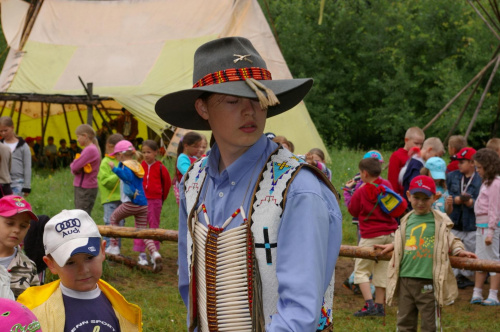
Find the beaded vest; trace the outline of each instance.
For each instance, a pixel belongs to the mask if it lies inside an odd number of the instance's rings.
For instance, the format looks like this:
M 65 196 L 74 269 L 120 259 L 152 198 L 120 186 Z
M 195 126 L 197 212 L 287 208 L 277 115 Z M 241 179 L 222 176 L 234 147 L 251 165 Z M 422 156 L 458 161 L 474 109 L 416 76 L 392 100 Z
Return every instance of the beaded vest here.
M 193 164 L 186 177 L 184 186 L 188 216 L 187 253 L 190 288 L 189 312 L 190 330 L 197 326 L 200 331 L 265 331 L 264 326 L 270 323 L 272 315 L 277 312 L 278 284 L 276 273 L 276 251 L 279 228 L 286 201 L 287 188 L 302 167 L 308 167 L 339 197 L 334 187 L 321 171 L 311 166 L 284 148 L 280 147 L 270 155 L 258 178 L 249 210 L 248 220 L 243 216 L 244 222 L 239 226 L 226 232 L 210 225 L 205 226 L 196 219 L 200 209 L 197 205 L 206 174 L 205 169 L 207 157 Z M 332 314 L 334 278 L 334 273 L 324 296 L 318 328 L 319 332 L 333 329 Z

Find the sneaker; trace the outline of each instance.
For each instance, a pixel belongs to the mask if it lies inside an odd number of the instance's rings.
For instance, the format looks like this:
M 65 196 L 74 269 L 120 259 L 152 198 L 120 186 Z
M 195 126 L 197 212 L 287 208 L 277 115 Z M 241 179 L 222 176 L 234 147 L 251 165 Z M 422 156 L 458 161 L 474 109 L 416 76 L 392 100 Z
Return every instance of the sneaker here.
M 470 304 L 482 304 L 483 300 L 483 298 L 481 297 L 479 297 L 475 296 L 477 297 L 472 297 L 471 302 L 470 300 Z
M 488 298 L 488 299 L 482 302 L 481 304 L 484 306 L 500 306 L 500 302 L 499 301 L 494 299 Z
M 107 249 L 106 247 L 105 253 L 115 255 L 120 255 L 120 248 L 118 246 L 114 246 L 110 245 Z
M 144 266 L 148 265 L 147 257 L 145 253 L 140 253 L 139 257 L 138 258 L 138 263 L 139 265 Z
M 458 275 L 456 279 L 457 279 L 457 287 L 460 289 L 464 289 L 467 287 L 472 287 L 476 284 L 474 282 L 462 275 Z
M 159 252 L 157 251 L 156 251 L 152 253 L 151 257 L 151 261 L 153 265 L 153 272 L 155 272 L 156 273 L 161 271 L 162 269 L 162 258 Z
M 383 316 L 386 314 L 381 314 L 377 309 L 375 305 L 372 307 L 370 309 L 366 303 L 365 306 L 360 310 L 354 313 L 354 316 L 357 317 L 377 316 Z
M 375 303 L 375 308 L 378 314 L 378 316 L 385 316 L 385 311 L 384 306 L 383 304 Z

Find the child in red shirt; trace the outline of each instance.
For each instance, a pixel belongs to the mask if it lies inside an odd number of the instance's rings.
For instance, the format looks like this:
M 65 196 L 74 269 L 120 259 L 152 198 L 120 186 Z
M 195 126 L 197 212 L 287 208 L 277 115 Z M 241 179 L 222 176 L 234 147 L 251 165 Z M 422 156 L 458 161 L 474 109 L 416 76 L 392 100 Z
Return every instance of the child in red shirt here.
M 142 151 L 144 158 L 141 164 L 145 172 L 143 179 L 143 186 L 148 204 L 148 211 L 147 216 L 149 228 L 159 228 L 161 211 L 163 203 L 167 198 L 171 187 L 171 180 L 168 169 L 159 161 L 155 159 L 159 150 L 158 144 L 152 140 L 145 140 L 142 145 Z M 134 246 L 144 247 L 144 240 L 134 239 Z M 158 251 L 160 246 L 160 241 L 154 241 Z
M 462 149 L 468 146 L 467 141 L 465 137 L 460 135 L 454 135 L 449 138 L 448 143 L 448 152 L 450 156 L 454 156 L 456 154 Z M 459 160 L 452 160 L 447 166 L 446 170 L 446 174 L 449 174 L 448 173 L 459 169 L 458 164 L 459 166 Z
M 398 224 L 395 218 L 383 212 L 378 203 L 378 195 L 380 191 L 379 187 L 383 185 L 392 189 L 391 184 L 380 177 L 381 169 L 381 165 L 378 159 L 374 158 L 365 158 L 360 161 L 359 166 L 361 180 L 365 183 L 357 189 L 351 199 L 348 210 L 351 215 L 359 219 L 359 227 L 361 238 L 359 245 L 361 247 L 372 247 L 376 244 L 385 244 L 392 243 L 394 239 L 394 232 L 398 228 Z M 376 263 L 373 260 L 355 259 L 355 270 L 354 283 L 358 284 L 366 303 L 364 308 L 355 313 L 353 315 L 357 317 L 374 316 L 385 316 L 384 305 L 383 307 L 387 277 L 388 262 L 382 261 Z M 375 304 L 373 300 L 369 277 L 373 274 L 372 282 L 375 287 Z M 403 199 L 402 204 L 407 203 Z M 406 209 L 405 205 L 402 210 Z
M 423 143 L 425 139 L 425 134 L 420 128 L 416 127 L 410 127 L 406 132 L 404 141 L 405 141 L 404 147 L 397 150 L 392 154 L 389 160 L 388 171 L 388 181 L 391 183 L 393 190 L 404 197 L 405 197 L 405 193 L 403 192 L 403 188 L 399 185 L 398 180 L 399 174 L 401 169 L 405 165 L 409 158 L 408 151 L 413 147 L 422 148 Z

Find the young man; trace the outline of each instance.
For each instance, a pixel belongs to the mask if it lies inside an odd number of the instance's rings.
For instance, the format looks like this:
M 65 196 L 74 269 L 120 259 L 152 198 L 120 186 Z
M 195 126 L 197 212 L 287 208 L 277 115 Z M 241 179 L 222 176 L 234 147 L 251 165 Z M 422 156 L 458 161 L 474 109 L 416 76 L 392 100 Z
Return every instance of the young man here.
M 391 305 L 394 298 L 398 297 L 397 327 L 399 331 L 417 331 L 419 312 L 421 317 L 421 331 L 440 331 L 441 316 L 440 311 L 443 306 L 451 304 L 458 296 L 458 292 L 448 255 L 464 257 L 477 258 L 475 254 L 465 251 L 462 242 L 448 231 L 453 225 L 447 216 L 436 209 L 432 209 L 432 205 L 436 198 L 436 188 L 433 179 L 427 176 L 422 175 L 414 178 L 411 182 L 407 195 L 414 209 L 401 219 L 401 224 L 394 237 L 394 243 L 385 245 L 375 245 L 375 247 L 384 249 L 382 253 L 395 250 L 389 264 L 387 290 L 387 304 Z
M 102 271 L 102 264 L 105 258 L 105 241 L 102 240 L 96 224 L 84 210 L 64 210 L 49 220 L 45 227 L 43 238 L 45 252 L 44 261 L 54 275 L 58 275 L 59 279 L 43 286 L 31 287 L 20 296 L 18 301 L 28 307 L 37 316 L 42 327 L 43 331 L 76 331 L 79 327 L 86 326 L 85 331 L 142 331 L 142 317 L 141 310 L 138 306 L 128 303 L 120 293 L 110 285 L 101 279 Z
M 450 157 L 452 157 L 456 154 L 462 149 L 466 147 L 467 147 L 467 141 L 465 137 L 461 135 L 454 135 L 449 137 L 448 144 L 448 153 Z M 457 160 L 452 160 L 447 166 L 446 170 L 446 174 L 459 169 L 458 167 L 459 161 Z
M 465 249 L 471 252 L 475 252 L 476 226 L 476 220 L 474 210 L 474 205 L 479 193 L 481 185 L 481 178 L 475 169 L 475 165 L 473 160 L 476 150 L 470 147 L 464 147 L 452 158 L 459 161 L 459 170 L 448 173 L 446 183 L 449 195 L 446 200 L 445 207 L 447 213 L 454 224 L 452 231 L 454 235 L 460 239 L 464 243 Z M 473 271 L 454 269 L 454 273 L 457 278 L 458 287 L 462 289 L 468 287 L 474 286 L 474 282 L 468 279 L 474 275 Z
M 416 147 L 421 148 L 423 143 L 425 139 L 425 135 L 421 128 L 415 127 L 410 127 L 406 132 L 404 140 L 405 143 L 403 148 L 400 148 L 394 152 L 391 156 L 389 160 L 388 171 L 388 180 L 391 184 L 394 190 L 398 193 L 403 197 L 407 197 L 403 189 L 400 185 L 398 180 L 400 171 L 406 163 L 409 158 L 408 152 L 411 148 Z
M 220 323 L 230 330 L 281 331 L 308 331 L 332 329 L 333 274 L 340 247 L 342 218 L 333 188 L 322 174 L 263 135 L 267 117 L 282 113 L 299 103 L 312 86 L 312 79 L 272 80 L 265 63 L 248 39 L 238 37 L 216 39 L 203 45 L 195 53 L 193 78 L 194 88 L 166 95 L 157 102 L 156 111 L 162 119 L 175 126 L 196 130 L 211 130 L 216 141 L 208 157 L 194 163 L 181 182 L 179 221 L 179 290 L 188 310 L 188 330 L 206 331 Z M 232 280 L 229 284 L 238 288 L 230 291 L 224 280 Z M 231 264 L 218 264 L 231 258 Z M 231 297 L 224 296 L 224 292 L 231 292 Z M 241 317 L 234 323 L 234 314 Z

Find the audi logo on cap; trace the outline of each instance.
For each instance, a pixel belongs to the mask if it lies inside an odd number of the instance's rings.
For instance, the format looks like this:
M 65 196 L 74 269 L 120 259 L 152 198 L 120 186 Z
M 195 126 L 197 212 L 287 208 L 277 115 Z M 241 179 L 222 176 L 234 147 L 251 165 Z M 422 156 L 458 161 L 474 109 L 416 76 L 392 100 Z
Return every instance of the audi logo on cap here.
M 69 219 L 56 224 L 55 229 L 57 232 L 61 232 L 70 228 L 75 227 L 80 227 L 81 225 L 81 223 L 79 219 L 77 218 L 73 218 L 75 219 Z

